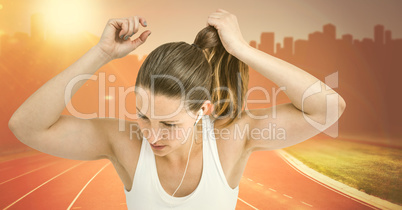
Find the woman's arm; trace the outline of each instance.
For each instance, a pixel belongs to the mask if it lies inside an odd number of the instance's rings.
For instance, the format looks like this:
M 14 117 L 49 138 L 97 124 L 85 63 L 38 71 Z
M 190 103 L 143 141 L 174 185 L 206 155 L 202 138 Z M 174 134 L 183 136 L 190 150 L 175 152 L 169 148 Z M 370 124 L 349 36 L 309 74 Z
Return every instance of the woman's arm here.
M 323 82 L 307 72 L 289 63 L 252 47 L 247 44 L 240 47 L 234 50 L 233 55 L 247 64 L 247 65 L 278 85 L 286 94 L 296 108 L 305 113 L 311 115 L 326 115 L 327 107 L 327 95 L 334 94 L 338 94 L 338 101 L 339 109 L 342 110 L 345 108 L 346 104 L 343 98 L 332 89 L 324 84 Z M 305 94 L 307 90 L 316 93 L 314 94 Z M 316 85 L 318 81 L 320 85 Z
M 102 66 L 114 59 L 123 57 L 143 43 L 144 43 L 150 31 L 145 31 L 135 40 L 126 39 L 117 37 L 121 35 L 130 36 L 138 31 L 139 21 L 144 25 L 145 19 L 136 17 L 109 20 L 105 28 L 99 43 L 93 47 L 74 63 L 66 69 L 47 82 L 29 97 L 15 112 L 9 121 L 9 128 L 20 141 L 37 150 L 53 155 L 69 159 L 92 160 L 106 157 L 113 158 L 113 143 L 110 137 L 116 137 L 118 129 L 118 119 L 80 119 L 73 116 L 61 115 L 66 105 L 64 99 L 66 91 L 73 95 L 87 80 L 81 80 L 75 84 L 71 91 L 66 89 L 68 83 L 78 76 L 84 74 L 93 74 Z
M 290 103 L 275 105 L 271 108 L 247 110 L 244 111 L 244 124 L 248 125 L 250 130 L 247 139 L 244 143 L 244 151 L 252 152 L 255 151 L 280 149 L 294 145 L 310 138 L 318 134 L 328 128 L 336 122 L 344 111 L 346 106 L 344 99 L 332 89 L 312 75 L 305 71 L 287 62 L 256 49 L 248 45 L 238 49 L 234 55 L 238 58 L 283 89 L 291 101 Z M 268 116 L 265 118 L 256 120 L 254 116 Z M 267 135 L 268 129 L 270 133 Z M 264 129 L 266 130 L 264 135 Z
M 96 45 L 93 47 L 74 63 L 66 69 L 48 81 L 29 97 L 13 114 L 9 122 L 10 128 L 21 128 L 24 133 L 40 132 L 47 129 L 53 125 L 59 118 L 66 105 L 64 99 L 67 84 L 76 77 L 82 74 L 93 74 L 101 67 L 110 61 L 112 59 Z M 79 88 L 87 81 L 85 80 L 81 80 L 76 83 L 70 93 L 74 95 Z
M 241 120 L 238 121 L 238 125 L 241 132 L 245 131 L 247 133 L 246 137 L 240 137 L 243 143 L 238 145 L 243 146 L 243 151 L 250 152 L 260 150 L 270 150 L 284 148 L 301 142 L 316 135 L 335 123 L 344 111 L 346 104 L 343 98 L 332 89 L 312 75 L 305 71 L 287 62 L 256 49 L 248 45 L 243 38 L 240 31 L 236 16 L 224 10 L 219 9 L 217 12 L 211 14 L 208 19 L 208 24 L 212 25 L 217 29 L 222 42 L 227 51 L 245 63 L 282 88 L 292 102 L 263 109 L 246 110 L 242 112 Z M 327 97 L 328 95 L 336 97 Z
M 75 77 L 82 74 L 93 74 L 103 65 L 112 60 L 98 46 L 94 46 L 86 53 L 74 63 L 66 69 L 48 81 L 29 97 L 15 112 L 12 116 L 9 122 L 9 128 L 19 140 L 28 146 L 42 152 L 56 156 L 70 159 L 89 160 L 98 159 L 112 156 L 112 151 L 105 130 L 98 130 L 99 127 L 107 128 L 104 124 L 106 123 L 110 125 L 115 124 L 112 120 L 102 121 L 98 119 L 91 119 L 87 120 L 61 114 L 66 105 L 64 102 L 65 89 L 68 83 Z M 82 80 L 75 85 L 71 91 L 72 96 L 87 80 Z

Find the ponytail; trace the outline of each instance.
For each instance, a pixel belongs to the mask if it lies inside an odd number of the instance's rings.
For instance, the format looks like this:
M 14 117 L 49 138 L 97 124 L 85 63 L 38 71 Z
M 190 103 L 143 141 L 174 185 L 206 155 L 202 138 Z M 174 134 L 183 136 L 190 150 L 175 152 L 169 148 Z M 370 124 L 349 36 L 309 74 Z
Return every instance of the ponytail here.
M 212 101 L 211 101 L 214 106 L 214 111 L 213 115 L 216 119 L 227 117 L 229 114 L 230 120 L 223 125 L 222 126 L 224 127 L 231 124 L 241 113 L 244 107 L 245 101 L 245 95 L 248 89 L 249 75 L 249 70 L 247 65 L 226 51 L 222 44 L 217 31 L 213 26 L 207 26 L 197 34 L 194 44 L 202 50 L 212 69 L 212 81 L 211 85 Z
M 243 109 L 245 101 L 245 95 L 247 91 L 249 78 L 248 71 L 248 66 L 227 52 L 220 41 L 217 30 L 213 26 L 209 26 L 201 30 L 197 35 L 193 45 L 183 42 L 173 42 L 164 44 L 158 47 L 149 54 L 139 69 L 135 86 L 151 90 L 154 95 L 163 95 L 170 98 L 182 99 L 184 89 L 187 97 L 185 101 L 186 107 L 195 114 L 199 111 L 205 101 L 209 99 L 214 106 L 214 110 L 212 114 L 213 120 L 229 117 L 229 121 L 225 122 L 222 126 L 225 127 L 231 124 L 241 113 Z M 152 78 L 152 75 L 158 75 L 158 79 Z M 179 85 L 177 81 L 181 81 Z

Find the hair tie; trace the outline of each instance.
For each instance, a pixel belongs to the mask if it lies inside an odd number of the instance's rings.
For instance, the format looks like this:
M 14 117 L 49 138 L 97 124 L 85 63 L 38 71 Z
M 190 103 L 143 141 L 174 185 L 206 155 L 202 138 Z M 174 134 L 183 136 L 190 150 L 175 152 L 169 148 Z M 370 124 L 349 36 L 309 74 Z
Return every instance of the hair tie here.
M 199 46 L 193 43 L 192 45 L 196 47 L 197 48 L 202 50 Z

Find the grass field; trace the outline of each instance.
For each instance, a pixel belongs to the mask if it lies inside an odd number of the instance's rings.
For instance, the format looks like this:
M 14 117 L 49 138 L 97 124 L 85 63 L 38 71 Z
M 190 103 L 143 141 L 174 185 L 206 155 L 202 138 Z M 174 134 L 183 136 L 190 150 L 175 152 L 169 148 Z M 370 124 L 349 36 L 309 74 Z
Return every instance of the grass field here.
M 402 204 L 402 149 L 384 147 L 335 139 L 311 139 L 291 147 L 285 148 L 284 150 L 311 168 L 325 175 L 343 183 L 367 193 L 400 205 Z

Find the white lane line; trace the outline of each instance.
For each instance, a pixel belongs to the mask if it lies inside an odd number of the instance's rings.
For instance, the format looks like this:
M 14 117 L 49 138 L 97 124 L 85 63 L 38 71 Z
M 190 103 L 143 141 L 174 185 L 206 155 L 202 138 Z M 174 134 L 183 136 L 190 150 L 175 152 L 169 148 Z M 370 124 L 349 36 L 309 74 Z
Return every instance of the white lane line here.
M 301 201 L 301 203 L 302 203 L 308 206 L 313 207 L 312 205 Z
M 108 166 L 111 162 L 108 163 L 101 168 L 86 184 L 77 195 L 67 209 L 68 210 L 70 210 L 72 206 L 78 198 L 80 195 L 89 184 L 104 168 Z
M 256 210 L 258 210 L 258 209 L 245 201 L 238 197 L 238 199 L 247 205 Z
M 247 179 L 247 180 L 252 181 L 254 181 L 252 179 L 248 178 Z
M 48 164 L 33 170 L 27 172 L 23 174 L 19 175 L 15 177 L 0 183 L 0 185 L 1 185 L 8 182 L 18 178 L 20 177 L 28 174 L 38 170 L 40 169 L 56 163 L 57 161 L 56 162 Z
M 292 199 L 294 197 L 288 196 L 290 195 L 283 194 L 284 196 Z
M 4 210 L 5 210 L 12 206 L 16 203 L 36 190 L 49 182 L 63 174 L 76 167 L 86 162 L 82 162 L 80 163 L 79 163 L 73 166 L 68 169 L 57 175 L 45 182 L 40 185 L 26 194 L 15 201 L 8 206 L 3 209 Z
M 265 185 L 258 183 L 257 182 L 258 185 L 263 186 Z
M 275 189 L 269 188 L 269 190 L 276 192 L 276 190 Z

